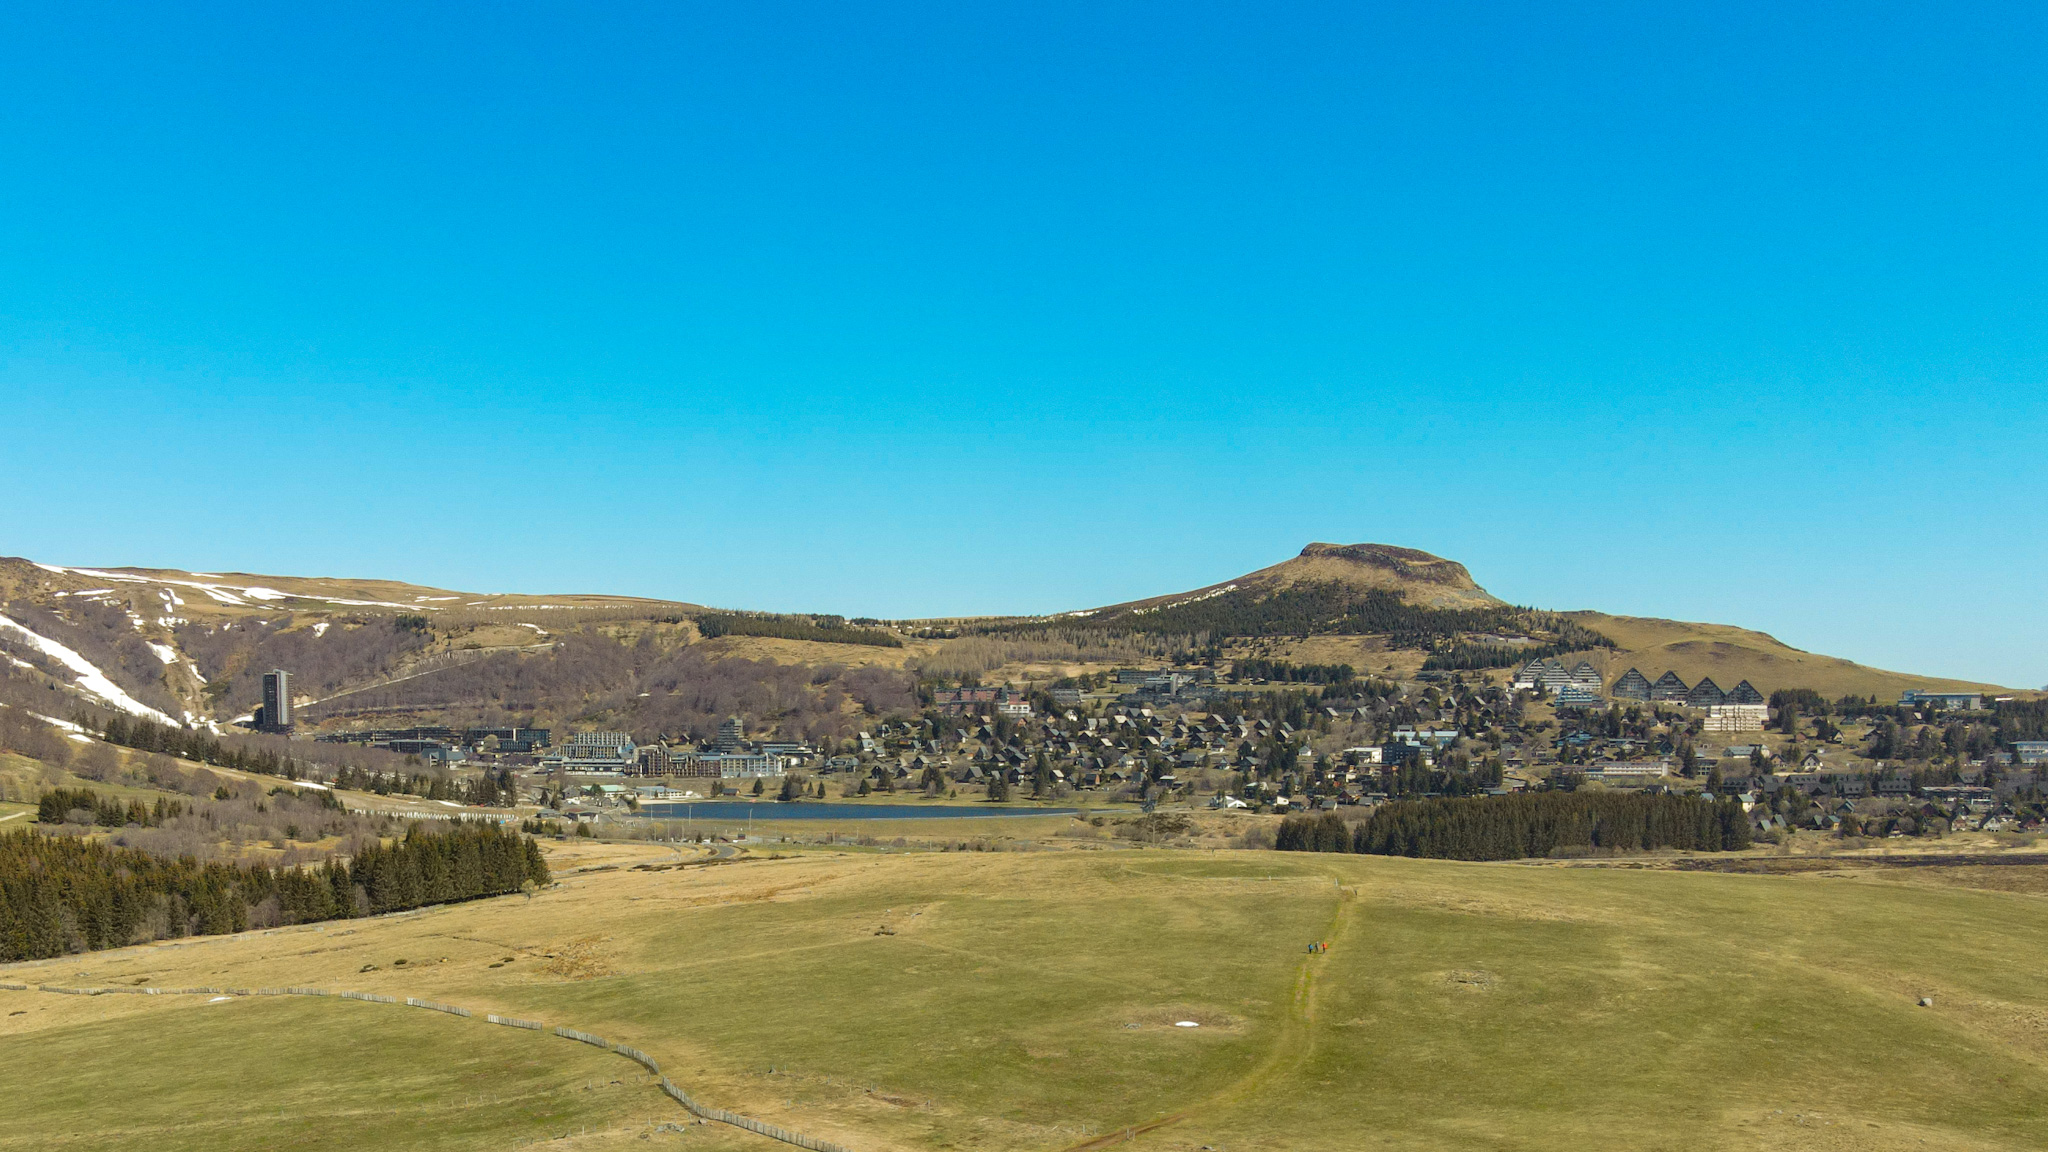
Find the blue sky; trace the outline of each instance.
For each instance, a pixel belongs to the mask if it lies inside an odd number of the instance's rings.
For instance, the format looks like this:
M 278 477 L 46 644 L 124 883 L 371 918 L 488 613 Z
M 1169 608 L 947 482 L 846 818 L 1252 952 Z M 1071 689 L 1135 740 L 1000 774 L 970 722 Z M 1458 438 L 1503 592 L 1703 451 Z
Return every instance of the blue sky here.
M 2041 497 L 2048 432 L 2048 74 L 2039 6 L 1157 4 L 756 5 L 55 6 L 11 9 L 0 73 L 0 551 L 64 563 L 382 576 L 477 590 L 624 592 L 744 607 L 893 615 L 1059 610 L 1196 586 L 1280 560 L 1310 540 L 1396 542 L 1463 560 L 1486 587 L 1518 603 L 1743 623 L 1798 645 L 1885 666 L 2034 687 L 2048 680 Z

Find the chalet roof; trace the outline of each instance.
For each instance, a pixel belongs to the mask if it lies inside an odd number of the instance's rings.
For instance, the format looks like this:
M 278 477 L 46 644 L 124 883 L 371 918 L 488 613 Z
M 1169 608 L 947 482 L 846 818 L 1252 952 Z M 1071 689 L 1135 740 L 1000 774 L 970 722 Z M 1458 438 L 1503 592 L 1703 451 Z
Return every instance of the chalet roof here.
M 1765 703 L 1765 697 L 1745 679 L 1740 682 L 1726 693 L 1726 703 L 1737 704 L 1760 704 Z
M 1705 677 L 1692 688 L 1687 696 L 1687 704 L 1698 707 L 1726 703 L 1726 694 L 1714 682 L 1711 677 Z

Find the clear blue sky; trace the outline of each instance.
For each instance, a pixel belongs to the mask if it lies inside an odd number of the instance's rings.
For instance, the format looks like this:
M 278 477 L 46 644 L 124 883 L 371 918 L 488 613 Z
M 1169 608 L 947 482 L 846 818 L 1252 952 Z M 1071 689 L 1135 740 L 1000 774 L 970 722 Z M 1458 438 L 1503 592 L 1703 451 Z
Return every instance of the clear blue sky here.
M 2048 24 L 2039 5 L 1087 4 L 1066 5 L 413 5 L 11 6 L 0 66 L 0 551 L 63 563 L 383 576 L 476 590 L 629 592 L 734 606 L 892 615 L 1059 610 L 1196 586 L 1282 559 L 1310 540 L 1396 542 L 1460 559 L 1494 592 L 1520 603 L 1745 623 L 1801 646 L 1891 667 L 2034 687 L 2047 680 L 2048 489 Z

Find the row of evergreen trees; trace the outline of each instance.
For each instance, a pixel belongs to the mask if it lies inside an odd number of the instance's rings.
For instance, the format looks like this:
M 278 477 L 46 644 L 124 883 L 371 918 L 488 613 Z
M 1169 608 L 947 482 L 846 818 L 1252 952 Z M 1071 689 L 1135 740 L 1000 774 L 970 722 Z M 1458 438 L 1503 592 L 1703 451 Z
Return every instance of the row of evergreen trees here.
M 528 882 L 547 884 L 549 872 L 534 840 L 487 822 L 463 823 L 432 831 L 415 824 L 397 844 L 368 843 L 351 860 L 333 860 L 317 868 L 274 869 L 260 864 L 200 863 L 190 857 L 168 859 L 83 838 L 55 837 L 24 830 L 0 836 L 0 962 L 40 958 L 173 937 L 243 931 L 255 921 L 286 924 L 350 918 L 518 891 Z
M 840 618 L 750 615 L 733 613 L 707 613 L 694 618 L 701 637 L 710 638 L 727 635 L 745 635 L 885 647 L 902 647 L 901 640 L 887 632 L 871 628 L 849 626 Z
M 1230 677 L 1233 682 L 1260 680 L 1271 682 L 1287 682 L 1325 684 L 1345 684 L 1357 679 L 1356 671 L 1350 664 L 1296 664 L 1283 660 L 1255 657 L 1248 657 L 1235 661 Z
M 515 795 L 513 775 L 510 768 L 486 769 L 477 777 L 458 779 L 426 772 L 414 774 L 379 772 L 363 768 L 343 767 L 330 778 L 334 787 L 385 795 L 410 795 L 432 800 L 450 800 L 474 806 L 492 807 L 511 802 Z
M 1581 848 L 1627 851 L 1667 848 L 1707 851 L 1737 850 L 1750 846 L 1748 821 L 1740 805 L 1731 798 L 1718 803 L 1692 796 L 1599 792 L 1538 792 L 1495 797 L 1401 801 L 1379 807 L 1365 820 L 1353 825 L 1334 812 L 1285 818 L 1275 841 L 1280 850 L 1336 852 L 1468 860 L 1498 860 L 1548 856 L 1555 850 Z
M 316 775 L 311 766 L 269 750 L 251 749 L 233 746 L 200 729 L 165 725 L 144 719 L 116 715 L 108 720 L 101 734 L 106 742 L 148 752 L 160 752 L 191 761 L 259 774 L 295 779 Z
M 123 806 L 117 799 L 105 798 L 90 790 L 58 788 L 45 793 L 38 803 L 37 822 L 43 824 L 83 823 L 106 827 L 121 827 L 131 824 L 147 827 L 160 826 L 165 819 L 183 814 L 186 806 L 181 802 L 158 798 L 152 807 L 134 799 Z M 72 820 L 74 813 L 90 814 L 89 820 Z

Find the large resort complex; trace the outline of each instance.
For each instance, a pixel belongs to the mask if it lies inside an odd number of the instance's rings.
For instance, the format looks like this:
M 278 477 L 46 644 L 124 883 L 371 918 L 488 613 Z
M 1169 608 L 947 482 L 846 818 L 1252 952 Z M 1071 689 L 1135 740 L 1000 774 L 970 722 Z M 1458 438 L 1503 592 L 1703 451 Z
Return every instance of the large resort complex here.
M 1611 700 L 1672 704 L 1707 712 L 1705 728 L 1710 731 L 1739 731 L 1760 729 L 1769 716 L 1766 697 L 1746 679 L 1723 691 L 1709 675 L 1689 686 L 1675 671 L 1665 670 L 1654 682 L 1632 666 L 1606 690 L 1601 674 L 1585 659 L 1569 670 L 1557 659 L 1542 658 L 1528 661 L 1515 674 L 1510 684 L 1515 690 L 1541 690 L 1551 694 L 1557 707 L 1601 707 Z

